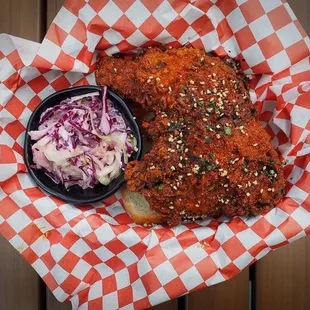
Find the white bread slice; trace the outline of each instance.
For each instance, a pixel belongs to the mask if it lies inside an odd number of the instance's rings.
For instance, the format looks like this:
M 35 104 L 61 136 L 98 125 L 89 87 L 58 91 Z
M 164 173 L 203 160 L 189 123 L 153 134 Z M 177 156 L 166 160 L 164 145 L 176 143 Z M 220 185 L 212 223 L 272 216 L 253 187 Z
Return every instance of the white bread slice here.
M 143 195 L 138 193 L 129 191 L 126 185 L 122 187 L 121 191 L 124 207 L 133 220 L 136 224 L 143 225 L 162 224 L 166 221 L 164 216 L 151 209 L 150 205 Z

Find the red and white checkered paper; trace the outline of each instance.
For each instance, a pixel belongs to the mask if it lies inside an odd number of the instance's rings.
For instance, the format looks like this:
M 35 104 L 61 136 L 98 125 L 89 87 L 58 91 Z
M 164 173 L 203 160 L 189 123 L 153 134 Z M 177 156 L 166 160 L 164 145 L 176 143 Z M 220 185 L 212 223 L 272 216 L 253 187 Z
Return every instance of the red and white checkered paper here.
M 310 234 L 310 88 L 309 39 L 286 2 L 278 0 L 159 0 L 71 1 L 65 3 L 52 24 L 42 44 L 27 41 L 7 35 L 0 36 L 0 231 L 36 270 L 59 300 L 71 300 L 74 309 L 143 309 L 187 293 L 231 278 L 273 249 Z M 276 208 L 264 215 L 250 218 L 245 217 L 210 219 L 169 229 L 158 226 L 151 230 L 135 225 L 124 210 L 119 192 L 100 204 L 76 207 L 42 192 L 33 182 L 27 173 L 22 157 L 25 126 L 32 111 L 47 95 L 70 86 L 96 83 L 93 74 L 97 52 L 111 54 L 160 43 L 175 46 L 187 44 L 223 55 L 228 55 L 241 61 L 243 70 L 254 77 L 251 82 L 251 98 L 260 111 L 260 119 L 272 137 L 274 145 L 285 160 L 286 197 Z

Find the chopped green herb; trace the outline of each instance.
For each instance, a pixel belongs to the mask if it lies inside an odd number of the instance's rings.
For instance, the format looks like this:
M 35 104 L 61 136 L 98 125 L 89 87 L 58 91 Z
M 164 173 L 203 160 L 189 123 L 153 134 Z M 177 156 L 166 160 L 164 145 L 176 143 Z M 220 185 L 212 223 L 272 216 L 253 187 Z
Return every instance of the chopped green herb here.
M 217 101 L 213 100 L 211 102 L 210 100 L 209 106 L 214 108 L 216 106 L 216 102 Z
M 161 184 L 158 185 L 158 189 L 161 190 L 162 190 L 164 186 L 165 185 L 161 183 Z
M 199 107 L 200 106 L 203 106 L 205 102 L 202 100 L 198 102 Z
M 231 136 L 232 134 L 232 128 L 225 126 L 224 127 L 224 131 L 226 135 Z
M 176 130 L 179 131 L 184 131 L 182 130 L 186 129 L 186 125 L 175 124 L 171 124 L 168 128 L 168 132 L 172 132 Z
M 210 165 L 206 165 L 206 169 L 209 171 L 211 171 L 215 169 L 217 167 L 213 164 L 208 164 Z

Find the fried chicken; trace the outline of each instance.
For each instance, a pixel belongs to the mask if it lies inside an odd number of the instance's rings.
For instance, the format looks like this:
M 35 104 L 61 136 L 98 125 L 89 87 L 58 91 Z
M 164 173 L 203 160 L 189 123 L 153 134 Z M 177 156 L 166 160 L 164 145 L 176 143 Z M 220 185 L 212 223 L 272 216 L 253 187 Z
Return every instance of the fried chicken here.
M 255 107 L 251 103 L 246 79 L 232 60 L 208 56 L 204 51 L 191 48 L 169 49 L 152 48 L 132 59 L 102 57 L 96 75 L 98 85 L 107 85 L 125 97 L 130 98 L 155 114 L 155 119 L 143 123 L 144 128 L 155 142 L 150 152 L 144 155 L 143 160 L 130 162 L 126 168 L 125 175 L 129 189 L 140 193 L 146 198 L 154 210 L 166 216 L 168 224 L 173 225 L 185 220 L 193 220 L 210 216 L 217 217 L 223 215 L 238 216 L 256 215 L 272 208 L 280 201 L 284 193 L 284 180 L 281 163 L 268 135 L 257 120 Z

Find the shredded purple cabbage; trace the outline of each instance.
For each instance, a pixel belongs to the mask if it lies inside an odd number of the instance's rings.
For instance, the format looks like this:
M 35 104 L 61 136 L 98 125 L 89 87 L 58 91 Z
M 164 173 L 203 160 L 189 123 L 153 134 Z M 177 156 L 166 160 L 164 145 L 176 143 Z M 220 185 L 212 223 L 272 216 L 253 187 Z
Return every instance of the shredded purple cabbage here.
M 99 92 L 92 93 L 67 99 L 55 106 L 46 110 L 41 116 L 38 130 L 29 132 L 30 137 L 37 142 L 32 147 L 35 168 L 44 169 L 46 174 L 56 183 L 63 183 L 67 188 L 73 185 L 78 185 L 84 189 L 93 187 L 99 183 L 107 185 L 121 173 L 131 155 L 137 151 L 136 139 L 131 130 L 126 124 L 122 115 L 107 97 L 107 88 L 104 86 L 101 99 Z

